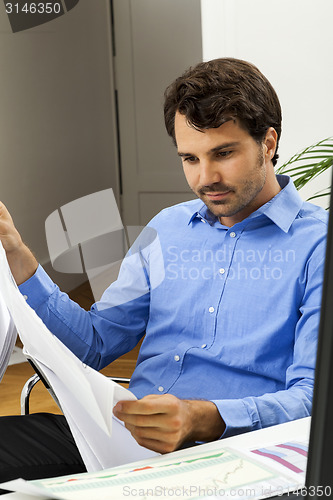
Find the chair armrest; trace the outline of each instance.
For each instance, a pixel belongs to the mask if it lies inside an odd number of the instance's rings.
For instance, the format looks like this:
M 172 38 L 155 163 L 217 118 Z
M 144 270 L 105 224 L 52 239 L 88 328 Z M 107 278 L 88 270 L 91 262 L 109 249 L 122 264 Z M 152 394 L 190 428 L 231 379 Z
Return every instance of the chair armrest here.
M 47 381 L 40 378 L 39 374 L 36 373 L 28 379 L 23 388 L 21 392 L 20 402 L 21 408 L 21 415 L 25 415 L 29 414 L 29 409 L 30 395 L 33 388 L 41 379 L 44 384 L 51 394 L 55 400 L 58 405 L 60 406 L 58 401 L 53 392 L 50 388 Z M 128 384 L 130 381 L 130 379 L 125 377 L 108 377 L 112 380 L 117 383 L 124 383 Z M 34 364 L 31 365 L 36 369 Z
M 29 414 L 29 408 L 30 394 L 33 388 L 40 380 L 39 375 L 35 374 L 29 378 L 25 384 L 21 392 L 20 402 L 21 408 L 21 415 L 25 415 Z

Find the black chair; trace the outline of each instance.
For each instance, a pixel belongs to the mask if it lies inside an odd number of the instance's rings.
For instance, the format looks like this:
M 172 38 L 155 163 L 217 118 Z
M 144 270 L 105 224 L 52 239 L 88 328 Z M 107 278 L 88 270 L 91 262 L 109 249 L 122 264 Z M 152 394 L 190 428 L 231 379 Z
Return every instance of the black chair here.
M 32 390 L 40 380 L 44 385 L 54 400 L 61 410 L 61 406 L 54 392 L 47 379 L 47 378 L 36 364 L 33 359 L 27 357 L 28 362 L 31 364 L 36 373 L 28 379 L 23 388 L 21 392 L 20 402 L 21 408 L 21 415 L 25 415 L 29 414 L 30 408 L 30 397 Z M 108 377 L 112 380 L 117 383 L 124 384 L 129 384 L 130 379 L 125 377 Z

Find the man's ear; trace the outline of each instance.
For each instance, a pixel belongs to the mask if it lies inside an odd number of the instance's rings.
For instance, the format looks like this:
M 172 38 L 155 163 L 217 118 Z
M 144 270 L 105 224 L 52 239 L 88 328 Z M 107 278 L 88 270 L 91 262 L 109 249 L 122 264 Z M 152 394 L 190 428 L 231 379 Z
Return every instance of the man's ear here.
M 276 131 L 273 127 L 269 127 L 271 128 L 268 128 L 263 142 L 265 159 L 269 161 L 273 159 L 275 152 L 277 144 L 278 136 Z

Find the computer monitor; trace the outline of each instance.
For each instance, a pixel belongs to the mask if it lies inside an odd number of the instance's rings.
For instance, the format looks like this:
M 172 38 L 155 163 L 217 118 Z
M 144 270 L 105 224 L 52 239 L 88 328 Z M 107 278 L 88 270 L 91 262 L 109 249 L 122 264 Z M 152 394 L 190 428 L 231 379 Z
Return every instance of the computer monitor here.
M 312 415 L 309 448 L 306 479 L 307 499 L 325 498 L 325 487 L 332 487 L 332 496 L 333 494 L 333 380 L 333 215 L 331 210 L 329 218 L 323 286 L 317 357 L 315 376 L 315 382 Z M 333 207 L 333 194 L 331 193 L 330 207 Z M 324 495 L 320 494 L 323 489 Z
M 270 497 L 270 500 L 281 498 L 315 500 L 322 500 L 333 496 L 333 375 L 333 214 L 331 210 L 328 226 L 321 309 L 318 339 L 316 369 L 310 433 L 305 488 L 301 491 Z M 330 200 L 330 207 L 333 207 L 333 174 L 332 176 L 332 190 Z

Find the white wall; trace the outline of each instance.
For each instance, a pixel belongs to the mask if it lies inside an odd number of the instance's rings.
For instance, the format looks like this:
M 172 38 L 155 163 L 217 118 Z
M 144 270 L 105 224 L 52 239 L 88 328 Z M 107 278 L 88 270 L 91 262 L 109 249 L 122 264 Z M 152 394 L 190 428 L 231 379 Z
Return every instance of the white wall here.
M 0 11 L 0 60 L 1 64 L 0 95 L 0 198 L 8 207 L 23 237 L 44 265 L 49 259 L 45 235 L 44 223 L 49 214 L 64 204 L 88 194 L 111 187 L 118 195 L 117 165 L 114 118 L 112 57 L 109 4 L 108 0 L 80 0 L 77 6 L 64 15 L 46 24 L 22 32 L 12 33 L 3 5 Z M 68 275 L 58 273 L 55 280 L 69 290 L 75 283 L 75 276 L 68 282 Z
M 333 87 L 333 39 L 332 34 L 333 2 L 329 0 L 202 0 L 203 54 L 204 60 L 227 56 L 241 58 L 256 64 L 272 83 L 279 96 L 283 112 L 283 123 L 279 165 L 298 151 L 320 140 L 333 135 L 332 113 L 333 109 L 332 91 Z M 330 174 L 313 182 L 311 189 L 305 188 L 301 193 L 305 199 L 313 192 L 326 187 L 330 184 Z

